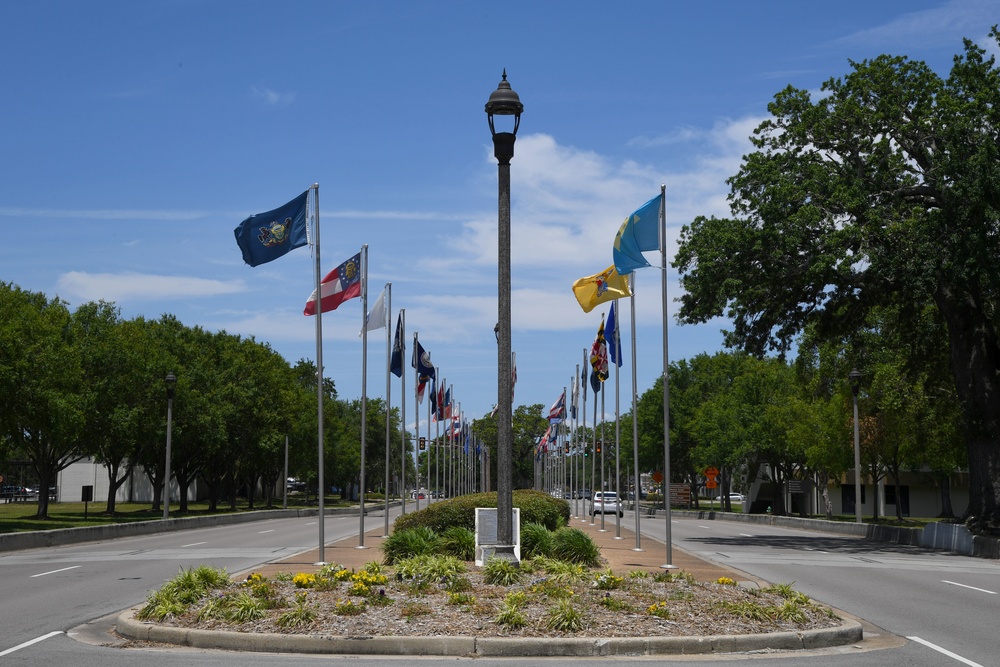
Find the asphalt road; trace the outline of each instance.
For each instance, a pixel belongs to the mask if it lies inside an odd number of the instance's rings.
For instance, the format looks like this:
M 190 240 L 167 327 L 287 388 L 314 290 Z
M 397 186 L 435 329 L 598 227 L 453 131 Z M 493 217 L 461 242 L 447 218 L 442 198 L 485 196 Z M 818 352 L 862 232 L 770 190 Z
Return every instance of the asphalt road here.
M 652 661 L 701 667 L 751 659 L 755 667 L 807 664 L 819 667 L 845 667 L 849 665 L 939 667 L 943 665 L 1000 666 L 1000 597 L 1000 563 L 813 532 L 726 522 L 676 518 L 671 527 L 673 544 L 775 583 L 795 582 L 795 589 L 873 623 L 862 647 L 844 647 L 811 654 L 685 658 L 657 657 L 613 660 L 616 665 L 647 665 Z M 280 519 L 72 546 L 0 554 L 0 665 L 78 665 L 82 667 L 205 665 L 252 667 L 259 665 L 326 665 L 348 661 L 356 667 L 396 665 L 414 658 L 324 657 L 232 653 L 175 649 L 124 649 L 101 645 L 117 612 L 143 601 L 147 593 L 175 575 L 180 568 L 209 564 L 235 572 L 315 547 L 319 535 L 315 518 Z M 358 534 L 358 517 L 327 517 L 324 530 L 329 542 Z M 664 549 L 665 519 L 642 520 L 643 549 Z M 519 666 L 580 662 L 580 658 L 517 659 Z M 512 666 L 511 660 L 476 658 L 476 667 Z M 384 518 L 380 511 L 366 518 L 367 530 L 383 526 Z M 416 658 L 423 663 L 437 664 L 456 659 Z M 635 522 L 628 511 L 622 525 L 631 528 Z

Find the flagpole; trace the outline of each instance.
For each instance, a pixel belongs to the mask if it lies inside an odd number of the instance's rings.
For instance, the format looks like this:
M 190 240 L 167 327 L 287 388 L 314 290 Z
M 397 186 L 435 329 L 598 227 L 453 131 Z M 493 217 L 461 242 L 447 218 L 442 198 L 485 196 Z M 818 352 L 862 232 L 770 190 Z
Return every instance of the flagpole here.
M 408 449 L 405 422 L 405 373 L 404 369 L 405 359 L 405 309 L 400 309 L 399 315 L 400 323 L 399 339 L 401 348 L 400 349 L 401 409 L 401 470 L 400 477 L 401 507 L 401 514 L 405 515 L 406 511 L 406 457 Z
M 578 385 L 577 398 L 578 402 L 574 433 L 574 444 L 576 459 L 574 463 L 574 470 L 576 474 L 576 492 L 577 496 L 582 495 L 582 491 L 584 484 L 581 461 L 583 460 L 581 444 L 583 440 L 581 437 L 582 433 L 579 429 L 581 421 L 581 413 L 585 421 L 585 406 L 580 402 L 581 394 L 585 391 L 581 381 L 580 366 L 576 365 L 576 377 L 580 385 Z M 579 508 L 579 504 L 575 504 L 576 517 L 580 517 Z M 579 497 L 574 500 L 579 501 Z
M 597 490 L 596 461 L 597 457 L 597 408 L 599 388 L 595 392 L 594 396 L 593 417 L 593 444 L 591 462 L 591 485 L 592 489 L 591 502 L 591 511 L 590 523 L 592 527 L 595 523 L 595 507 L 594 503 Z
M 385 479 L 384 490 L 385 500 L 384 537 L 389 537 L 389 514 L 390 454 L 391 426 L 390 421 L 391 403 L 390 399 L 391 385 L 390 379 L 391 349 L 391 282 L 385 284 L 386 296 L 385 308 L 386 330 L 386 431 L 385 456 Z
M 415 370 L 415 383 L 414 388 L 415 396 L 414 407 L 415 411 L 414 442 L 415 484 L 415 495 L 416 511 L 420 511 L 419 494 L 420 475 L 419 472 L 419 403 L 419 362 L 417 357 L 418 345 L 418 332 L 414 332 L 413 337 L 414 342 L 413 349 L 413 366 Z
M 616 358 L 613 362 L 615 366 L 615 435 L 616 439 L 615 456 L 616 474 L 615 479 L 617 496 L 620 510 L 624 503 L 620 490 L 620 425 L 619 421 L 620 413 L 620 383 L 621 349 L 619 332 L 621 327 L 620 322 L 621 318 L 620 313 L 619 300 L 615 298 L 614 305 L 616 320 L 613 335 L 615 340 Z M 620 511 L 616 516 L 616 534 L 615 539 L 621 540 L 621 524 L 622 512 Z
M 606 418 L 605 399 L 606 391 L 602 382 L 601 387 L 601 438 L 602 444 L 600 456 L 601 478 L 602 506 L 602 514 L 600 532 L 606 532 L 605 524 L 604 499 L 604 494 L 606 485 L 605 480 L 605 461 L 606 441 L 605 432 Z M 595 428 L 596 426 L 596 415 L 595 417 Z
M 316 336 L 316 359 L 318 441 L 318 516 L 319 536 L 318 561 L 316 565 L 325 565 L 325 537 L 324 533 L 325 511 L 324 497 L 325 493 L 324 470 L 324 434 L 323 411 L 324 398 L 323 385 L 322 338 L 321 279 L 322 281 L 320 250 L 320 224 L 318 183 L 314 183 L 311 188 L 314 192 L 315 209 L 314 214 L 315 227 L 314 232 L 315 267 L 314 272 L 315 276 L 316 312 L 315 332 Z
M 586 499 L 583 495 L 583 491 L 586 486 L 586 458 L 587 460 L 586 452 L 589 445 L 585 434 L 586 426 L 586 402 L 587 394 L 586 390 L 587 374 L 586 370 L 588 361 L 587 358 L 587 349 L 583 348 L 583 374 L 581 375 L 582 391 L 583 396 L 582 403 L 583 426 L 582 433 L 582 448 L 585 454 L 580 463 L 580 467 L 583 484 L 580 495 L 582 501 L 583 511 L 582 520 L 585 524 L 586 520 Z
M 364 548 L 365 493 L 366 443 L 366 419 L 367 397 L 366 387 L 367 373 L 367 343 L 368 283 L 368 244 L 363 244 L 362 249 L 362 284 L 361 288 L 362 296 L 362 324 L 363 328 L 362 349 L 362 384 L 361 425 L 360 466 L 359 505 L 359 542 L 357 548 Z
M 635 301 L 635 272 L 633 271 L 630 277 L 630 285 L 632 293 L 630 297 L 631 332 L 632 390 L 632 415 L 633 437 L 633 466 L 635 497 L 635 536 L 636 542 L 633 551 L 641 551 L 640 522 L 639 501 L 641 496 L 638 463 L 638 436 L 637 413 L 637 380 L 636 375 L 637 369 L 636 346 Z
M 663 333 L 663 408 L 664 454 L 665 467 L 664 478 L 664 487 L 666 562 L 661 568 L 672 569 L 676 567 L 672 563 L 671 507 L 670 498 L 671 470 L 669 425 L 669 364 L 668 341 L 668 304 L 666 243 L 665 200 L 665 184 L 661 184 L 660 233 L 662 309 Z

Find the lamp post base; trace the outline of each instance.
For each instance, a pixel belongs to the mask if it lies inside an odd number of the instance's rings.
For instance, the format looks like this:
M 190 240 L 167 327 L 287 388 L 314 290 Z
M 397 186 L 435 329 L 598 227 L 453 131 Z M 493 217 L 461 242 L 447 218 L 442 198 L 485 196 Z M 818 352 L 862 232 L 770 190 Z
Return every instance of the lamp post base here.
M 515 566 L 519 567 L 520 563 L 516 557 L 513 545 L 496 545 L 492 554 L 491 557 L 510 562 Z

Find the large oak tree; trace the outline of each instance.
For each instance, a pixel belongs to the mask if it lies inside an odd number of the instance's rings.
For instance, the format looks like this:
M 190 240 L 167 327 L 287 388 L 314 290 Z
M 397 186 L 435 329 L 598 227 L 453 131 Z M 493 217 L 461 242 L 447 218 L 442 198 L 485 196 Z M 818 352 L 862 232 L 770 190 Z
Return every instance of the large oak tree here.
M 901 327 L 932 303 L 947 333 L 951 370 L 963 411 L 970 472 L 970 503 L 964 519 L 976 530 L 1000 532 L 1000 342 L 997 306 L 1000 272 L 1000 71 L 983 49 L 968 40 L 946 79 L 922 62 L 886 55 L 851 65 L 848 75 L 828 80 L 815 100 L 809 91 L 787 87 L 768 105 L 771 116 L 754 132 L 755 151 L 744 157 L 740 172 L 730 179 L 732 218 L 699 218 L 684 228 L 675 264 L 683 274 L 682 321 L 701 322 L 727 314 L 735 323 L 727 342 L 756 354 L 787 350 L 804 327 L 813 323 L 820 335 L 842 335 L 861 328 L 872 308 L 893 307 Z M 1000 44 L 996 26 L 990 36 Z

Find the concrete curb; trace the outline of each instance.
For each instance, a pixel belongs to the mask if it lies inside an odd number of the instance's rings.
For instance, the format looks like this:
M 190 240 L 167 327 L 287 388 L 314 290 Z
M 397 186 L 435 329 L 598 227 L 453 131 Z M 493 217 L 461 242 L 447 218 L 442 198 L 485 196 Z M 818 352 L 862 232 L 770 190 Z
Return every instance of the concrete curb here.
M 898 527 L 787 516 L 776 516 L 768 514 L 747 514 L 709 510 L 684 510 L 672 509 L 671 515 L 708 520 L 720 520 L 741 523 L 769 525 L 847 535 L 877 541 L 912 546 L 989 559 L 1000 559 L 1000 538 L 980 536 L 973 536 L 964 525 L 948 523 L 932 523 L 923 528 Z M 662 515 L 662 510 L 654 509 L 647 516 L 657 517 Z
M 237 513 L 120 523 L 83 527 L 0 534 L 0 552 L 21 550 L 109 540 L 127 537 L 177 531 L 197 528 L 236 524 L 269 519 L 311 517 L 318 515 L 318 509 L 278 509 L 249 511 Z M 358 515 L 358 507 L 325 509 L 325 516 Z M 380 508 L 366 506 L 366 514 Z
M 360 655 L 476 656 L 485 657 L 549 657 L 566 656 L 589 657 L 734 653 L 765 650 L 805 650 L 845 645 L 862 641 L 863 633 L 860 622 L 845 618 L 839 627 L 797 632 L 781 632 L 753 635 L 727 635 L 692 637 L 567 638 L 429 637 L 357 637 L 228 632 L 163 626 L 137 620 L 133 617 L 139 606 L 123 612 L 118 619 L 116 629 L 119 634 L 129 639 L 171 644 L 196 648 L 262 652 L 286 652 L 306 654 Z

